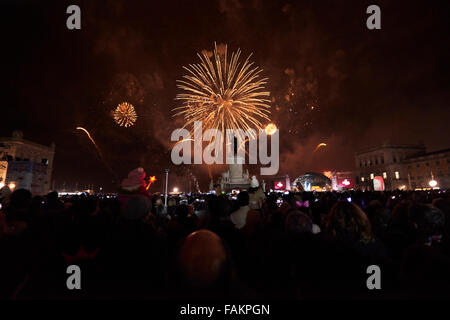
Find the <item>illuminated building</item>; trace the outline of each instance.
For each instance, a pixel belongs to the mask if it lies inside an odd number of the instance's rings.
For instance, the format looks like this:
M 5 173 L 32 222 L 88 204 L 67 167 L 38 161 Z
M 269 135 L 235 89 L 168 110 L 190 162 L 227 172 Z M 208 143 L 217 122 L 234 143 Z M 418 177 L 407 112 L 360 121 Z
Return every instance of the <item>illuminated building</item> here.
M 427 153 L 424 145 L 383 145 L 364 151 L 355 153 L 355 160 L 357 175 L 356 179 L 359 189 L 366 190 L 373 190 L 373 179 L 377 176 L 383 178 L 386 190 L 393 190 L 397 189 L 406 190 L 412 190 L 425 188 L 430 188 L 429 182 L 432 180 L 437 180 L 437 187 L 444 189 L 450 188 L 450 175 L 448 170 L 450 163 L 450 149 L 443 150 Z
M 412 157 L 408 158 L 403 161 L 405 174 L 408 178 L 407 188 L 412 190 L 417 189 L 430 188 L 430 181 L 435 181 L 438 183 L 434 186 L 443 189 L 450 189 L 450 174 L 449 170 L 450 164 L 450 149 L 436 151 L 425 153 Z
M 0 137 L 0 183 L 7 185 L 14 185 L 15 189 L 23 188 L 31 191 L 34 195 L 47 193 L 50 190 L 55 149 L 54 143 L 50 146 L 45 146 L 23 139 L 23 133 L 19 131 L 14 131 L 12 137 Z

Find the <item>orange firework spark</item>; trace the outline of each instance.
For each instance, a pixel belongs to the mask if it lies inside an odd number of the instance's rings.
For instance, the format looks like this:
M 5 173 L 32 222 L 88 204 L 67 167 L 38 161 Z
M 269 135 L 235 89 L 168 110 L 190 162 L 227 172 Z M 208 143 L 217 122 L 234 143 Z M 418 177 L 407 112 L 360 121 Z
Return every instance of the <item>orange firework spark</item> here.
M 151 176 L 149 180 L 149 182 L 146 188 L 146 190 L 148 190 L 151 184 L 155 182 L 157 180 L 155 176 Z

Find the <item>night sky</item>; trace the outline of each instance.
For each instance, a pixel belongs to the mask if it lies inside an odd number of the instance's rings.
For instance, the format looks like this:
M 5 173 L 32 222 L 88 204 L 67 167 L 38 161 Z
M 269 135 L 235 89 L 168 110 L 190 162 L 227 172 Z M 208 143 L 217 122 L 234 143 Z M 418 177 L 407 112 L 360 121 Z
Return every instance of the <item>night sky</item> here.
M 183 124 L 182 118 L 173 118 L 173 108 L 180 105 L 174 98 L 177 93 L 176 80 L 183 76 L 183 65 L 198 62 L 197 52 L 214 49 L 214 42 L 228 44 L 229 51 L 242 50 L 244 58 L 253 52 L 253 59 L 269 80 L 266 88 L 271 92 L 271 119 L 280 129 L 280 174 L 289 174 L 293 179 L 306 171 L 354 170 L 354 152 L 381 143 L 425 143 L 429 152 L 450 147 L 449 125 L 450 33 L 450 2 L 426 1 L 274 1 L 252 0 L 168 1 L 8 1 L 2 1 L 2 60 L 3 88 L 0 136 L 10 136 L 14 129 L 23 130 L 25 139 L 44 144 L 56 143 L 54 175 L 56 187 L 93 184 L 112 191 L 114 176 L 109 172 L 85 134 L 74 129 L 79 125 L 89 130 L 116 175 L 122 179 L 132 168 L 143 166 L 148 173 L 159 178 L 152 191 L 162 191 L 164 167 L 172 170 L 169 187 L 185 185 L 186 166 L 172 166 L 170 159 L 170 132 Z M 132 102 L 138 114 L 136 125 L 130 128 L 118 127 L 110 113 L 122 101 Z M 381 30 L 367 30 L 366 7 L 375 3 L 381 7 Z M 73 3 L 81 7 L 81 30 L 68 30 L 66 8 Z M 199 177 L 203 191 L 209 182 L 207 166 L 188 166 Z M 316 144 L 324 141 L 328 146 L 313 152 Z M 222 169 L 217 166 L 210 171 L 216 178 Z

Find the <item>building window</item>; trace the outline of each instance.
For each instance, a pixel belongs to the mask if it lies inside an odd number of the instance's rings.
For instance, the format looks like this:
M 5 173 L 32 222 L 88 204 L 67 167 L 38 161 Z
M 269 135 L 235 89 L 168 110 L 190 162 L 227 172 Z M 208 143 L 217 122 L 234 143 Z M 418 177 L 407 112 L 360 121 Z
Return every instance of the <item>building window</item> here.
M 360 169 L 362 166 L 362 161 L 360 161 L 359 163 Z
M 395 177 L 397 180 L 400 179 L 399 172 L 397 171 L 395 171 Z
M 381 163 L 384 164 L 384 155 L 381 155 Z
M 48 165 L 48 159 L 45 159 L 45 158 L 41 160 L 41 163 L 47 165 Z
M 397 161 L 395 154 L 393 157 L 393 162 L 396 163 Z
M 379 157 L 375 158 L 375 164 L 378 165 L 378 158 Z
M 384 179 L 387 179 L 387 173 L 386 172 L 382 172 L 384 173 L 382 174 Z
M 372 172 L 370 175 L 370 179 L 374 180 L 372 179 L 374 179 L 374 174 Z

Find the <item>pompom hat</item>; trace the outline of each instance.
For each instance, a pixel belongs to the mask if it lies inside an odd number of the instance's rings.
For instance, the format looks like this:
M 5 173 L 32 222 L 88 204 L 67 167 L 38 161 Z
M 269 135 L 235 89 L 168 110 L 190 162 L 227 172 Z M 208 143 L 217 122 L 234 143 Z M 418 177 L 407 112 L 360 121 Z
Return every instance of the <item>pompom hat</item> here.
M 127 189 L 134 188 L 138 188 L 141 186 L 146 186 L 145 179 L 146 174 L 143 168 L 139 167 L 129 172 L 128 177 L 123 180 L 121 184 L 122 187 Z

